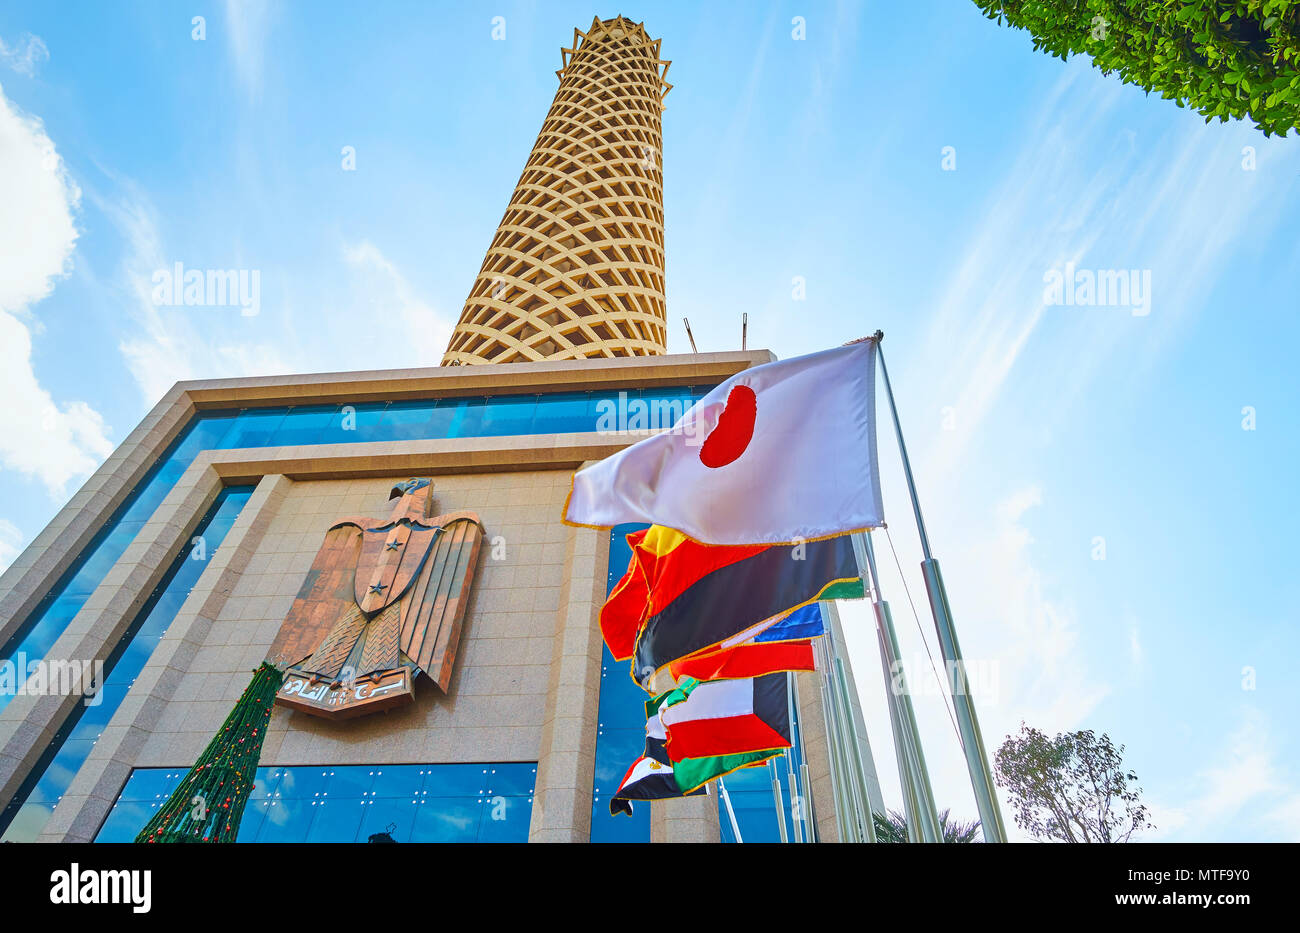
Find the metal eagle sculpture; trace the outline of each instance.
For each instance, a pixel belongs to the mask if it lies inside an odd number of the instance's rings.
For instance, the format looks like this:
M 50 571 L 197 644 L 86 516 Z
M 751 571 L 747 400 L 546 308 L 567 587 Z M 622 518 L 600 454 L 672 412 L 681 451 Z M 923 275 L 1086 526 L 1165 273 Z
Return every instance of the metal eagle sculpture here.
M 276 697 L 276 704 L 325 718 L 344 719 L 412 702 L 415 679 L 422 670 L 445 693 L 452 675 L 467 598 L 482 547 L 483 528 L 475 512 L 459 511 L 433 516 L 432 484 L 428 478 L 415 478 L 393 486 L 389 497 L 396 502 L 387 519 L 347 517 L 332 525 L 267 659 L 287 671 Z

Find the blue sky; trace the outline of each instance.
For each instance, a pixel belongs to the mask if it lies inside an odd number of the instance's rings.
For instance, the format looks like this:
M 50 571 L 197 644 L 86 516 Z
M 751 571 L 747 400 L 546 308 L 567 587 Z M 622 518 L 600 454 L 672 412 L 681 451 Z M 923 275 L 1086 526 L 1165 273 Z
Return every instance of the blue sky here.
M 1300 338 L 1300 156 L 1296 138 L 1268 140 L 1245 124 L 1213 124 L 1092 70 L 1032 52 L 1028 37 L 987 21 L 965 0 L 900 4 L 759 3 L 485 4 L 90 4 L 6 3 L 0 10 L 0 300 L 0 565 L 11 560 L 176 379 L 436 364 L 553 94 L 561 46 L 596 13 L 644 19 L 673 63 L 664 121 L 670 351 L 689 350 L 680 319 L 688 315 L 700 350 L 739 348 L 741 312 L 749 312 L 750 343 L 790 357 L 881 329 L 936 553 L 943 563 L 966 657 L 987 666 L 997 688 L 977 701 L 991 747 L 1023 720 L 1048 731 L 1093 727 L 1125 745 L 1160 828 L 1146 838 L 1176 840 L 1300 839 L 1300 745 L 1295 734 L 1298 583 L 1291 526 L 1300 509 L 1294 478 L 1300 422 L 1294 348 Z M 173 265 L 259 270 L 260 309 L 154 306 L 151 276 Z M 861 603 L 843 607 L 886 800 L 899 803 L 870 618 Z M 1132 270 L 1151 287 L 1145 307 L 1047 303 L 1044 278 L 1067 267 L 1092 272 Z M 921 695 L 917 706 L 940 804 L 974 815 L 962 762 L 940 699 Z M 886 505 L 908 586 L 924 612 L 917 548 L 892 442 L 882 435 Z M 926 649 L 897 572 L 884 575 L 907 659 L 920 679 Z M 342 147 L 355 148 L 356 171 L 342 170 Z M 206 39 L 192 39 L 194 15 L 205 16 Z M 805 18 L 806 39 L 791 38 L 793 17 Z M 505 17 L 505 41 L 491 39 L 496 15 Z

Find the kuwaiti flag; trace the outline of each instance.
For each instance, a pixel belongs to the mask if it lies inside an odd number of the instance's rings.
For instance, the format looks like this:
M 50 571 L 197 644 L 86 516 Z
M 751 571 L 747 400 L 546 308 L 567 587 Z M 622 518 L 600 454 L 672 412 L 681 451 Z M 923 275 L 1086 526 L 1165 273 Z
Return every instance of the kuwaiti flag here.
M 689 679 L 678 685 L 677 691 L 685 695 L 675 702 L 670 694 L 660 712 L 667 738 L 666 749 L 671 761 L 740 754 L 791 747 L 791 736 L 786 673 L 772 673 L 759 678 L 702 682 Z
M 671 762 L 666 750 L 667 735 L 661 717 L 661 709 L 666 700 L 681 701 L 681 690 L 675 689 L 661 694 L 646 702 L 647 734 L 645 753 L 631 765 L 610 802 L 611 815 L 633 812 L 631 800 L 650 800 L 704 794 L 708 782 L 739 768 L 767 760 L 780 752 L 772 749 L 727 756 L 715 756 Z
M 737 642 L 730 640 L 670 663 L 669 671 L 674 680 L 690 677 L 700 680 L 751 678 L 779 671 L 815 671 L 814 654 L 811 639 L 825 633 L 819 603 L 811 603 L 777 619 L 770 627 L 753 637 Z
M 632 522 L 656 523 L 679 530 L 700 543 L 734 545 L 792 543 L 856 531 L 883 525 L 875 434 L 874 396 L 876 340 L 871 340 L 749 369 L 723 382 L 687 411 L 672 429 L 639 442 L 576 474 L 564 514 L 565 523 L 602 528 Z

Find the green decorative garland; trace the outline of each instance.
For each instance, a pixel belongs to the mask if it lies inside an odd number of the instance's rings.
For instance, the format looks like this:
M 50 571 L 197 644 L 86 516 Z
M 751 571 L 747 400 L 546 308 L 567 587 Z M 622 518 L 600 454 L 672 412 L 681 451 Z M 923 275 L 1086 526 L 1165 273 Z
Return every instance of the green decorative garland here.
M 255 672 L 252 679 L 222 727 L 172 794 L 134 840 L 138 843 L 185 843 L 234 842 L 247 801 L 252 790 L 263 744 L 275 697 L 283 679 L 282 671 L 265 661 Z

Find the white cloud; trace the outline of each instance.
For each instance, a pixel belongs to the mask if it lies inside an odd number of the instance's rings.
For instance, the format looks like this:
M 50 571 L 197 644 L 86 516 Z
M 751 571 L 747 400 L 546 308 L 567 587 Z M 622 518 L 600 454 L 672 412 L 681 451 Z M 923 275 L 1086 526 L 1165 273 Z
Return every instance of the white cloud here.
M 229 46 L 237 77 L 251 98 L 260 96 L 263 74 L 265 41 L 271 18 L 271 4 L 265 0 L 227 0 L 225 7 L 225 18 Z
M 56 499 L 65 497 L 68 482 L 89 474 L 112 449 L 102 417 L 83 401 L 57 403 L 39 381 L 32 364 L 33 334 L 28 309 L 51 293 L 57 280 L 68 272 L 78 233 L 73 218 L 82 197 L 39 119 L 18 112 L 0 89 L 0 204 L 5 204 L 6 220 L 0 227 L 0 394 L 0 465 L 39 479 Z
M 49 58 L 48 48 L 40 37 L 28 33 L 24 35 L 11 46 L 0 37 L 0 61 L 16 72 L 28 77 L 34 76 L 40 64 Z
M 411 365 L 420 366 L 436 365 L 440 361 L 449 341 L 454 323 L 417 296 L 407 279 L 379 249 L 367 240 L 354 245 L 344 244 L 343 257 L 349 267 L 365 277 L 364 284 L 371 301 L 403 326 L 392 331 L 402 333 L 403 341 L 400 352 L 412 355 Z
M 154 212 L 146 196 L 128 181 L 118 179 L 127 195 L 116 202 L 95 202 L 114 222 L 128 244 L 122 278 L 131 299 L 130 308 L 138 330 L 120 341 L 119 347 L 148 404 L 156 402 L 178 381 L 276 374 L 293 371 L 274 343 L 239 338 L 255 334 L 261 317 L 242 317 L 238 309 L 229 307 L 196 307 L 160 308 L 153 302 L 154 272 L 173 268 L 173 260 L 163 249 Z
M 23 536 L 20 530 L 10 521 L 0 518 L 0 573 L 7 569 L 21 550 L 20 546 Z
M 1278 768 L 1276 760 L 1280 749 L 1263 713 L 1254 707 L 1245 707 L 1234 730 L 1215 748 L 1207 742 L 1204 759 L 1211 763 L 1193 776 L 1186 799 L 1174 804 L 1152 796 L 1152 821 L 1156 827 L 1150 838 L 1196 841 L 1208 838 L 1247 841 L 1300 841 L 1300 789 L 1296 786 L 1293 775 Z

